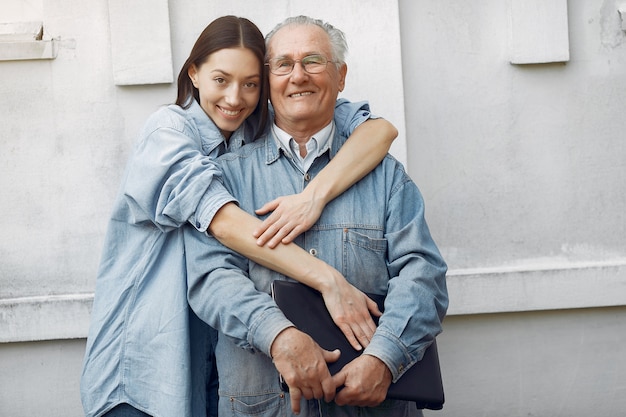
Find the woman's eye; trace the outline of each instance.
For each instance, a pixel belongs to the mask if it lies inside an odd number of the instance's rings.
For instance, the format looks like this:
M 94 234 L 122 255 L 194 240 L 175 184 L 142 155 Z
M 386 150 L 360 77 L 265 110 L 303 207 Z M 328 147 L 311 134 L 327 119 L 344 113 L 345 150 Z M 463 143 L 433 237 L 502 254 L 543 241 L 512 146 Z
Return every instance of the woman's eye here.
M 245 83 L 244 86 L 246 88 L 255 88 L 257 87 L 257 83 L 253 82 L 247 82 L 249 83 Z
M 214 79 L 217 84 L 222 84 L 226 82 L 227 81 L 223 78 L 219 77 Z

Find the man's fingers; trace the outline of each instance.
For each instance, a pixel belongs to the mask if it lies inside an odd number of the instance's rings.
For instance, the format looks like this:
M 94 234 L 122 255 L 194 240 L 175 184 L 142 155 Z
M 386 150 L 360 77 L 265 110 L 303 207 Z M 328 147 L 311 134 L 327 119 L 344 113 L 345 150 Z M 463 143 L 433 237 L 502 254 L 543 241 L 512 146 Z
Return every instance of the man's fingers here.
M 343 388 L 346 382 L 347 377 L 347 373 L 343 370 L 341 370 L 333 376 L 332 377 L 332 381 L 334 385 L 335 389 L 336 392 Z M 339 404 L 340 398 L 342 397 L 335 397 L 335 403 L 336 401 L 338 405 L 345 405 L 343 404 Z
M 299 414 L 300 412 L 300 407 L 301 393 L 300 389 L 296 388 L 292 388 L 290 387 L 289 391 L 290 397 L 291 407 L 294 414 Z
M 338 349 L 332 350 L 334 351 L 330 351 L 323 349 L 321 349 L 324 360 L 328 363 L 332 363 L 337 361 L 341 355 L 341 351 Z
M 300 390 L 302 395 L 305 399 L 310 400 L 314 398 L 320 398 L 323 396 L 322 392 L 321 387 L 313 388 L 306 387 L 302 387 Z
M 326 402 L 331 402 L 334 398 L 336 393 L 336 389 L 331 375 L 326 367 L 326 377 L 320 378 L 322 394 L 319 398 L 323 397 Z M 332 351 L 321 349 L 322 355 L 326 363 L 331 363 L 335 362 L 340 358 L 341 352 L 338 348 Z

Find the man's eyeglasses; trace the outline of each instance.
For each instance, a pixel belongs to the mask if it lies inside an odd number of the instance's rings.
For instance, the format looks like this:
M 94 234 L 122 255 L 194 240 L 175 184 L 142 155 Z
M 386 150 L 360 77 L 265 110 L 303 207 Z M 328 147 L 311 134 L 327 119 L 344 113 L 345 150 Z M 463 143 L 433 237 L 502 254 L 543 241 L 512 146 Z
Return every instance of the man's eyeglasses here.
M 334 63 L 334 61 L 330 61 L 322 55 L 310 55 L 298 60 L 282 57 L 270 59 L 265 65 L 269 66 L 271 72 L 276 75 L 289 75 L 293 70 L 296 62 L 300 62 L 305 72 L 312 74 L 320 73 L 324 71 L 328 63 Z

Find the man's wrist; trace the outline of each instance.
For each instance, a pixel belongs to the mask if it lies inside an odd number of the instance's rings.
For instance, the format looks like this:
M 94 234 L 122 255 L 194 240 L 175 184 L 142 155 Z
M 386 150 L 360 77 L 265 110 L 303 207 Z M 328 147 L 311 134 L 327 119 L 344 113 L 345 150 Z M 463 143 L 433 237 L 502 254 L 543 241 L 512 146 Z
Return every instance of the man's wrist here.
M 405 351 L 401 346 L 401 342 L 395 337 L 386 332 L 379 327 L 373 337 L 369 344 L 363 352 L 364 355 L 369 355 L 376 358 L 383 363 L 384 363 L 391 373 L 394 382 L 405 372 L 412 362 Z
M 286 318 L 277 306 L 259 317 L 251 324 L 249 332 L 249 343 L 256 349 L 269 356 L 270 356 L 271 348 L 278 335 L 286 329 L 293 326 L 293 323 Z
M 376 364 L 380 369 L 384 369 L 384 372 L 390 377 L 388 378 L 393 378 L 393 375 L 390 368 L 389 367 L 382 359 L 372 354 L 368 353 L 363 353 L 363 356 L 366 356 L 374 359 Z
M 276 355 L 280 355 L 283 348 L 284 350 L 283 342 L 289 339 L 289 332 L 297 331 L 296 326 L 287 327 L 277 334 L 270 346 L 269 350 L 270 358 L 274 359 Z

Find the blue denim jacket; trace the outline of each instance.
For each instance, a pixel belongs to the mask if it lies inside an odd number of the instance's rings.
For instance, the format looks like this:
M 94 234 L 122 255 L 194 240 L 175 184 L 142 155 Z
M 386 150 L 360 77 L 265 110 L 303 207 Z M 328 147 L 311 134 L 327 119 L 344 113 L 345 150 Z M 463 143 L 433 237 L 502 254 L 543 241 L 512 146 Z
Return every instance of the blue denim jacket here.
M 381 359 L 389 368 L 395 381 L 410 367 L 422 358 L 424 352 L 439 332 L 448 303 L 445 275 L 447 268 L 430 234 L 424 218 L 424 206 L 421 194 L 400 163 L 388 155 L 372 172 L 326 206 L 318 222 L 296 240 L 297 244 L 336 268 L 352 283 L 365 292 L 386 295 L 385 310 L 375 334 L 365 352 Z M 269 296 L 271 281 L 286 278 L 240 256 L 192 228 L 185 227 L 185 246 L 187 255 L 190 305 L 199 317 L 220 331 L 216 352 L 220 384 L 219 417 L 251 415 L 260 416 L 292 415 L 288 396 L 282 393 L 277 372 L 270 359 L 270 347 L 277 334 L 291 325 Z M 272 134 L 219 159 L 224 175 L 224 184 L 245 210 L 251 212 L 262 203 L 276 197 L 301 191 L 320 171 L 346 139 L 337 132 L 329 152 L 316 159 L 308 173 L 300 172 L 287 153 L 280 150 Z M 303 402 L 302 416 L 334 415 L 411 416 L 422 414 L 413 404 L 402 401 L 387 400 L 377 408 L 341 407 L 316 401 Z
M 147 121 L 127 166 L 108 227 L 96 283 L 95 295 L 81 381 L 81 397 L 86 416 L 100 416 L 118 404 L 125 402 L 151 415 L 160 417 L 203 416 L 207 415 L 206 378 L 210 369 L 215 332 L 198 319 L 188 306 L 186 270 L 182 225 L 189 224 L 204 233 L 218 209 L 233 198 L 218 179 L 222 174 L 214 159 L 228 150 L 224 137 L 197 103 L 193 101 L 187 110 L 175 105 L 166 106 L 155 112 Z M 367 104 L 339 101 L 336 111 L 338 126 L 351 132 L 360 123 L 370 117 Z M 238 148 L 251 139 L 248 128 L 244 125 L 232 135 L 228 145 L 230 149 Z

